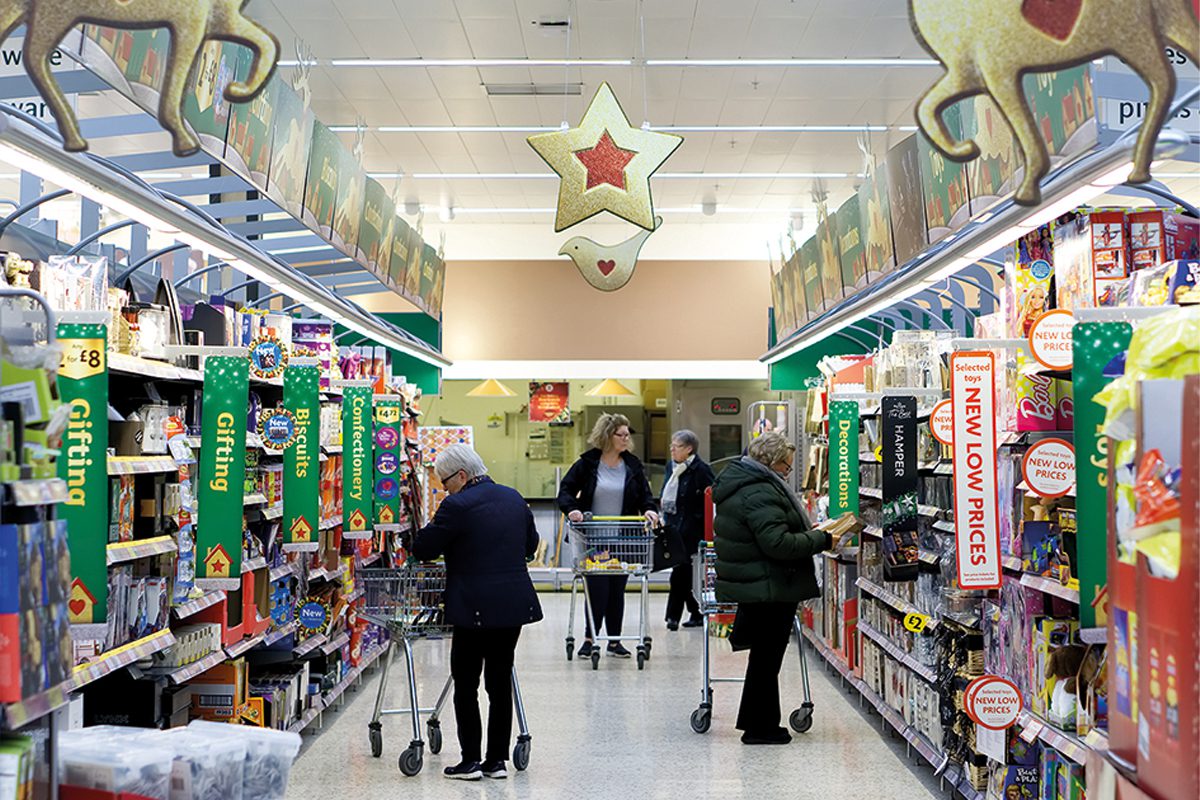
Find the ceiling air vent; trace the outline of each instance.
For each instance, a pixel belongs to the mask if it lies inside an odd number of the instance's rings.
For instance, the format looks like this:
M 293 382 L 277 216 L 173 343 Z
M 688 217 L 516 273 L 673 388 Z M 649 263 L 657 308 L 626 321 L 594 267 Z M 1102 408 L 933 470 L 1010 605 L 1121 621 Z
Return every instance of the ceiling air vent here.
M 488 96 L 549 96 L 582 95 L 582 83 L 487 83 L 483 85 Z

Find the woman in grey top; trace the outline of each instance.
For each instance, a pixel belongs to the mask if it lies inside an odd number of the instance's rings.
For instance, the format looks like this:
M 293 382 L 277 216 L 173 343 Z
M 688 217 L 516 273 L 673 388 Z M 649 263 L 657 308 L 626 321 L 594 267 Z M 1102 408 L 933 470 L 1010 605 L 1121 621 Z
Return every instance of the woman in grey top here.
M 588 440 L 592 448 L 580 456 L 562 481 L 557 500 L 560 509 L 573 522 L 583 521 L 585 512 L 596 516 L 644 516 L 653 524 L 658 524 L 658 509 L 641 461 L 629 451 L 632 435 L 628 418 L 619 414 L 603 414 L 597 422 Z M 622 629 L 627 575 L 590 576 L 586 580 L 596 627 L 604 625 L 608 636 L 619 637 Z M 589 619 L 585 641 L 578 651 L 581 662 L 590 658 L 593 646 L 593 636 Z M 631 653 L 617 640 L 607 646 L 609 655 L 628 659 Z

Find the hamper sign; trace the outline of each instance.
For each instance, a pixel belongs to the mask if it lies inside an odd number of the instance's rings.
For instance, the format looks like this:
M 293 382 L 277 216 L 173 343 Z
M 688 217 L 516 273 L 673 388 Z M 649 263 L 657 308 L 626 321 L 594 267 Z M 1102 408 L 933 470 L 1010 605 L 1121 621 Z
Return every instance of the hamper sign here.
M 371 488 L 371 461 L 372 449 L 370 425 L 372 413 L 372 390 L 370 381 L 344 382 L 343 417 L 343 452 L 344 456 L 343 499 L 344 537 L 349 538 L 362 538 L 361 533 L 371 530 L 373 507 Z
M 246 450 L 246 425 L 249 396 L 249 359 L 242 355 L 212 355 L 205 358 L 201 428 L 207 433 L 202 439 L 199 469 L 197 550 L 200 561 L 196 583 L 200 588 L 236 590 L 241 587 L 241 568 Z
M 108 391 L 106 325 L 102 323 L 62 323 L 56 329 L 62 353 L 57 382 L 61 401 L 72 406 L 63 439 L 61 455 L 57 460 L 58 476 L 67 483 L 67 499 L 59 507 L 59 516 L 68 523 L 69 548 L 76 556 L 71 562 L 73 582 L 68 606 L 70 623 L 75 624 L 99 623 L 105 620 L 107 605 L 107 569 L 105 555 L 109 515 L 107 465 L 108 431 Z
M 284 452 L 283 492 L 284 498 L 283 534 L 285 551 L 316 551 L 319 547 L 317 540 L 320 516 L 320 466 L 318 446 L 320 413 L 319 394 L 320 368 L 315 358 L 294 358 L 284 374 L 283 396 L 285 406 L 292 411 L 295 424 L 294 444 Z
M 958 583 L 961 589 L 997 589 L 1002 584 L 998 530 L 995 407 L 995 357 L 989 351 L 954 353 L 950 359 L 953 430 L 954 505 L 957 546 Z
M 860 509 L 859 496 L 859 409 L 856 401 L 830 401 L 829 410 L 830 438 L 832 455 L 830 467 L 830 517 L 837 517 L 845 513 L 858 514 Z

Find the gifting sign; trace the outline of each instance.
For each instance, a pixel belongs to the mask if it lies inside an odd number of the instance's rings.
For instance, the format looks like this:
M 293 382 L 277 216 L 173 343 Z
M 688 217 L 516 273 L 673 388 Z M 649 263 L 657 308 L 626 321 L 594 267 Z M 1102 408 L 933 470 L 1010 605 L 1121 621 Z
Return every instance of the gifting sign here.
M 1022 467 L 1023 478 L 1033 493 L 1045 499 L 1054 499 L 1068 494 L 1075 485 L 1075 451 L 1070 443 L 1062 439 L 1052 438 L 1039 441 L 1030 447 L 1023 458 Z
M 67 483 L 67 498 L 59 507 L 59 518 L 67 522 L 69 549 L 75 556 L 71 561 L 73 584 L 68 607 L 70 624 L 104 623 L 106 616 L 108 583 L 106 553 L 109 512 L 109 489 L 107 471 L 108 425 L 108 380 L 106 354 L 106 324 L 65 322 L 58 325 L 56 334 L 63 351 L 56 381 L 60 399 L 71 408 L 57 464 L 58 476 Z
M 1075 322 L 1072 312 L 1062 309 L 1057 309 L 1046 312 L 1034 320 L 1030 329 L 1028 338 L 1031 353 L 1038 363 L 1050 370 L 1070 370 L 1072 365 L 1072 333 Z
M 529 393 L 528 416 L 530 423 L 565 423 L 570 422 L 569 398 L 569 382 L 529 382 Z
M 320 498 L 320 463 L 319 446 L 320 404 L 319 389 L 321 370 L 316 358 L 293 358 L 284 375 L 283 397 L 285 406 L 292 410 L 295 425 L 294 444 L 283 453 L 283 496 L 284 510 L 283 521 L 284 551 L 315 551 L 319 548 Z
M 1102 374 L 1111 360 L 1128 348 L 1132 335 L 1132 326 L 1126 322 L 1083 322 L 1076 326 L 1072 340 L 1073 358 L 1073 383 L 1076 398 L 1074 424 L 1076 497 L 1078 540 L 1077 574 L 1080 582 L 1080 625 L 1085 628 L 1105 625 L 1108 621 L 1103 609 L 1098 616 L 1094 601 L 1107 584 L 1107 546 L 1109 525 L 1108 476 L 1108 438 L 1101 433 L 1107 408 L 1091 399 L 1111 380 Z
M 964 693 L 964 710 L 975 723 L 986 729 L 994 731 L 1008 729 L 1017 723 L 1022 709 L 1022 701 L 1020 693 L 1015 685 L 1006 679 L 993 675 L 989 675 L 976 679 L 970 683 Z
M 202 440 L 199 466 L 197 551 L 198 559 L 196 585 L 203 589 L 235 590 L 241 588 L 241 568 L 246 450 L 246 429 L 250 364 L 241 348 L 233 348 L 243 355 L 210 355 L 205 358 L 201 416 Z
M 986 351 L 952 353 L 950 360 L 953 432 L 954 504 L 957 550 L 958 582 L 960 589 L 999 589 L 1001 584 L 1001 568 L 998 536 L 996 411 L 995 406 L 995 355 Z
M 838 517 L 845 513 L 858 514 L 860 509 L 859 498 L 859 409 L 856 401 L 834 401 L 829 403 L 830 473 L 830 517 Z
M 400 395 L 382 395 L 375 397 L 374 414 L 374 522 L 379 525 L 393 525 L 398 523 L 400 512 L 400 444 L 402 437 L 401 425 L 404 413 L 404 401 Z
M 937 403 L 932 410 L 929 421 L 931 433 L 934 438 L 941 443 L 948 446 L 953 445 L 953 412 L 951 400 L 946 399 Z
M 372 446 L 370 424 L 372 412 L 372 382 L 367 380 L 343 381 L 343 459 L 343 536 L 350 539 L 370 537 L 373 509 L 371 486 L 371 468 Z

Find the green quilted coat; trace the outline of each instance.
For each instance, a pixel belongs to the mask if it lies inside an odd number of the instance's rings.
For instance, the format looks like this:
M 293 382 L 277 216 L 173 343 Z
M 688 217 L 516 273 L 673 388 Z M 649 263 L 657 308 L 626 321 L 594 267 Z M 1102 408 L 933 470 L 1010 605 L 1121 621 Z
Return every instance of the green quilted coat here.
M 830 545 L 827 533 L 811 529 L 810 521 L 793 504 L 783 489 L 771 477 L 741 462 L 733 462 L 716 480 L 712 491 L 717 513 L 714 526 L 716 557 L 716 593 L 718 601 L 744 603 L 777 602 L 799 602 L 820 596 L 813 558 Z

